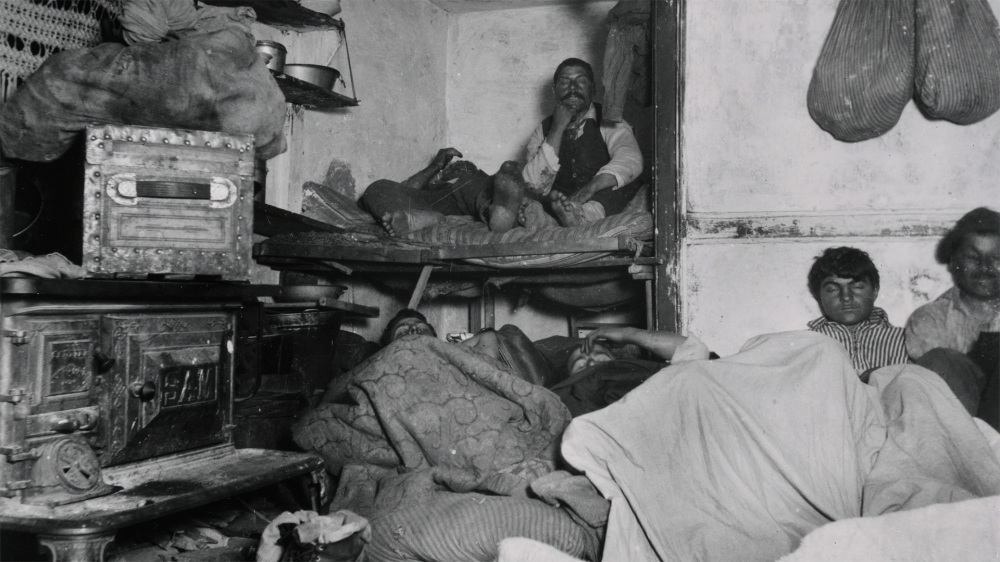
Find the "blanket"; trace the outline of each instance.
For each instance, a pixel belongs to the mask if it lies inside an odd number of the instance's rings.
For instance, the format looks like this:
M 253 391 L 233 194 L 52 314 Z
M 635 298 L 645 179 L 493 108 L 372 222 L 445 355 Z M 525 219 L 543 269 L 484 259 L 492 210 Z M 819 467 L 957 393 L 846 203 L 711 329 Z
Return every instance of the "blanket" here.
M 363 362 L 347 378 L 348 401 L 332 387 L 318 407 L 306 413 L 292 430 L 297 445 L 322 455 L 330 472 L 341 477 L 340 489 L 356 494 L 351 510 L 368 517 L 374 509 L 395 509 L 415 490 L 441 487 L 454 491 L 486 490 L 506 495 L 524 492 L 533 478 L 551 471 L 554 467 L 560 437 L 571 416 L 554 393 L 516 377 L 498 361 L 468 346 L 445 342 L 429 336 L 413 335 L 398 339 Z M 396 480 L 397 498 L 378 504 L 374 493 L 362 500 L 357 490 L 370 488 L 372 480 L 385 489 L 389 480 Z
M 843 347 L 830 338 L 810 332 L 792 332 L 755 337 L 737 354 L 724 359 L 676 362 L 608 408 L 576 418 L 565 433 L 561 452 L 570 464 L 584 473 L 611 503 L 602 560 L 774 560 L 793 551 L 808 532 L 832 521 L 1000 494 L 1000 464 L 983 433 L 937 375 L 914 365 L 887 367 L 873 373 L 870 386 L 860 382 Z
M 409 335 L 392 342 L 328 388 L 322 403 L 304 416 L 293 428 L 293 437 L 301 448 L 319 453 L 339 482 L 331 510 L 348 509 L 370 520 L 373 536 L 365 551 L 369 560 L 394 561 L 423 560 L 496 560 L 500 540 L 514 535 L 536 539 L 573 555 L 594 559 L 598 553 L 599 531 L 595 526 L 579 523 L 576 514 L 559 508 L 559 503 L 530 496 L 529 483 L 554 470 L 560 437 L 571 415 L 555 394 L 516 376 L 503 362 L 466 345 L 445 342 L 429 336 Z

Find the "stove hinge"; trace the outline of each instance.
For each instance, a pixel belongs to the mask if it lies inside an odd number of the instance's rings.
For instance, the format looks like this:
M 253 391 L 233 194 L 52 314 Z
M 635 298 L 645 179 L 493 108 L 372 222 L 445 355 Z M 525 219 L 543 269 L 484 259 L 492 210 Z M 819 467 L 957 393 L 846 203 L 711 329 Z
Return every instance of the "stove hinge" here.
M 7 483 L 7 486 L 0 486 L 0 496 L 10 498 L 12 498 L 18 495 L 18 491 L 27 489 L 32 484 L 32 480 L 20 480 L 18 481 L 11 481 Z
M 28 332 L 23 330 L 3 330 L 0 333 L 4 337 L 8 337 L 13 345 L 25 345 L 28 341 Z
M 7 456 L 7 462 L 13 463 L 28 460 L 38 459 L 41 455 L 40 451 L 36 449 L 30 449 L 24 452 L 24 448 L 18 445 L 0 447 L 0 455 Z
M 10 389 L 9 394 L 0 394 L 0 402 L 6 402 L 14 404 L 19 404 L 25 396 L 25 390 L 16 388 L 14 389 Z

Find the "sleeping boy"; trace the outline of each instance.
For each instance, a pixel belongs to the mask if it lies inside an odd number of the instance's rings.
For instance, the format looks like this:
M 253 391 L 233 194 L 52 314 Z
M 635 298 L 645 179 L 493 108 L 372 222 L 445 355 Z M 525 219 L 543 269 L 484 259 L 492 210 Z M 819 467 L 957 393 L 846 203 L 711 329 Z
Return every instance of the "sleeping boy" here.
M 820 306 L 823 316 L 808 323 L 808 329 L 829 336 L 843 344 L 862 380 L 866 382 L 872 370 L 883 366 L 908 362 L 904 341 L 903 329 L 892 325 L 883 309 L 874 306 L 879 290 L 880 280 L 878 270 L 866 252 L 852 247 L 827 248 L 814 262 L 808 274 L 809 290 Z

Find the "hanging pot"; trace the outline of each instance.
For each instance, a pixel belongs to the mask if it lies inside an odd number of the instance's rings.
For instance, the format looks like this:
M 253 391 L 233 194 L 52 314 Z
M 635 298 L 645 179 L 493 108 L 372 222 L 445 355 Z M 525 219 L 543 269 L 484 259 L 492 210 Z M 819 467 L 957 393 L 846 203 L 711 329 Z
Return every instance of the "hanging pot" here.
M 257 52 L 263 55 L 265 59 L 265 66 L 269 69 L 279 73 L 283 72 L 287 53 L 286 48 L 279 42 L 267 40 L 260 40 L 256 42 L 256 48 Z

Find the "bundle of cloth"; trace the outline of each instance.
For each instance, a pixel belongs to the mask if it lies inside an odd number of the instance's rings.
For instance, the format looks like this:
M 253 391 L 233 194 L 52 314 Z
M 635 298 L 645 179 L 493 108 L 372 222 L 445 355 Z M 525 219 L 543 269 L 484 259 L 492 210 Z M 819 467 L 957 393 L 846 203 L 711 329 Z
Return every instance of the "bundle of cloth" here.
M 95 122 L 254 134 L 256 157 L 267 160 L 287 150 L 284 133 L 285 101 L 283 93 L 257 53 L 250 25 L 257 18 L 252 8 L 195 7 L 191 0 L 128 0 L 124 3 L 122 21 L 124 38 L 130 45 L 109 41 L 90 48 L 61 51 L 50 56 L 0 108 L 0 147 L 6 157 L 49 163 L 67 152 L 85 127 Z
M 1000 109 L 1000 28 L 988 0 L 966 0 L 959 2 L 948 0 L 841 0 L 829 32 L 818 59 L 807 93 L 808 110 L 815 122 L 837 139 L 848 142 L 862 141 L 882 135 L 896 124 L 909 100 L 915 99 L 920 110 L 928 117 L 966 125 L 982 121 Z
M 892 559 L 922 560 L 995 558 L 1000 542 L 995 526 L 1000 504 L 1000 435 L 986 424 L 971 417 L 936 373 L 914 365 L 894 365 L 874 371 L 868 384 L 861 383 L 843 346 L 828 337 L 810 332 L 789 332 L 751 338 L 739 353 L 723 359 L 678 360 L 609 407 L 575 418 L 565 432 L 560 451 L 568 464 L 585 475 L 611 504 L 601 560 L 776 560 L 786 555 L 795 561 L 819 559 L 857 560 Z M 502 543 L 500 560 L 567 560 L 567 554 L 529 540 L 509 540 Z M 694 337 L 682 346 L 701 345 Z M 805 538 L 816 528 L 824 534 Z
M 496 560 L 500 541 L 509 537 L 528 537 L 578 557 L 595 560 L 608 506 L 584 478 L 555 472 L 559 441 L 572 416 L 557 396 L 544 387 L 524 380 L 503 362 L 468 345 L 442 341 L 431 336 L 413 334 L 396 340 L 358 365 L 343 381 L 334 381 L 319 406 L 305 414 L 293 428 L 293 438 L 301 448 L 321 454 L 329 472 L 339 479 L 331 510 L 348 510 L 368 519 L 372 532 L 365 550 L 366 559 L 389 561 L 426 560 Z M 572 508 L 561 496 L 575 497 L 579 485 L 592 490 L 580 497 L 597 501 Z

